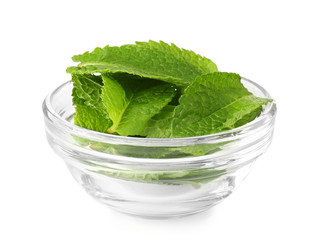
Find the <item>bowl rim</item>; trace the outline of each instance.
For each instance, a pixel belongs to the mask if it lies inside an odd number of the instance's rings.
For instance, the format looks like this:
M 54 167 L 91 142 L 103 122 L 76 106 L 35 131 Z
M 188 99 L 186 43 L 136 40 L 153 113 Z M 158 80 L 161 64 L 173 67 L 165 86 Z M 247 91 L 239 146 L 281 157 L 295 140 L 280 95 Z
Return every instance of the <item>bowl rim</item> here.
M 269 121 L 275 117 L 276 113 L 276 101 L 270 97 L 272 96 L 261 86 L 253 81 L 241 76 L 241 80 L 253 85 L 267 98 L 272 99 L 273 100 L 264 107 L 262 113 L 254 120 L 246 124 L 236 128 L 217 133 L 197 136 L 176 138 L 147 138 L 123 136 L 109 134 L 95 131 L 80 127 L 60 116 L 54 109 L 51 103 L 52 98 L 61 90 L 65 87 L 72 84 L 71 80 L 60 85 L 48 94 L 44 100 L 42 105 L 44 117 L 52 122 L 58 127 L 63 130 L 69 131 L 77 136 L 83 137 L 91 140 L 110 143 L 132 145 L 157 147 L 176 146 L 182 146 L 198 144 L 211 143 L 211 141 L 217 142 L 224 139 L 230 140 L 235 139 L 237 135 L 241 135 L 246 133 L 250 130 L 262 125 L 266 125 L 265 121 L 269 122 Z

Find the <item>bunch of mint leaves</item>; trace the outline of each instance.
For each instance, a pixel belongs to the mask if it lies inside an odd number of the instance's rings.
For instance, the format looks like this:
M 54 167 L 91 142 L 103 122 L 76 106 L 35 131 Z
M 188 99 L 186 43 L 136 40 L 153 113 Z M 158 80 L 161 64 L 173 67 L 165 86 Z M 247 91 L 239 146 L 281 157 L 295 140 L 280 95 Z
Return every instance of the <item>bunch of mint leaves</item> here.
M 235 128 L 245 124 L 254 119 L 262 112 L 262 106 L 272 100 L 256 97 L 242 85 L 240 75 L 233 73 L 219 72 L 216 65 L 210 60 L 191 51 L 179 48 L 173 44 L 170 45 L 164 42 L 149 41 L 115 47 L 107 46 L 103 48 L 97 48 L 92 52 L 86 52 L 80 55 L 73 56 L 73 61 L 79 62 L 78 66 L 67 67 L 67 72 L 72 74 L 73 87 L 73 103 L 76 109 L 74 123 L 79 126 L 96 131 L 124 136 L 136 136 L 154 138 L 168 138 L 189 137 L 216 133 Z
M 78 126 L 92 130 L 114 135 L 154 138 L 168 138 L 191 137 L 216 133 L 235 128 L 243 125 L 255 119 L 262 111 L 262 106 L 266 104 L 272 100 L 256 97 L 242 85 L 240 75 L 233 73 L 219 72 L 214 62 L 191 51 L 179 48 L 173 44 L 150 41 L 115 47 L 107 46 L 103 48 L 97 48 L 92 52 L 86 52 L 80 55 L 73 56 L 73 61 L 78 62 L 78 66 L 69 67 L 66 71 L 72 75 L 73 87 L 72 96 L 76 111 L 73 122 Z M 219 151 L 225 143 L 217 143 L 175 147 L 150 147 L 126 145 L 121 145 L 90 141 L 78 138 L 78 143 L 87 145 L 93 150 L 110 154 L 141 158 L 179 158 L 206 155 Z M 142 170 L 124 171 L 106 168 L 96 172 L 104 175 L 129 181 L 166 184 L 191 184 L 195 186 L 211 181 L 224 175 L 228 170 L 217 168 L 171 171 L 150 171 Z

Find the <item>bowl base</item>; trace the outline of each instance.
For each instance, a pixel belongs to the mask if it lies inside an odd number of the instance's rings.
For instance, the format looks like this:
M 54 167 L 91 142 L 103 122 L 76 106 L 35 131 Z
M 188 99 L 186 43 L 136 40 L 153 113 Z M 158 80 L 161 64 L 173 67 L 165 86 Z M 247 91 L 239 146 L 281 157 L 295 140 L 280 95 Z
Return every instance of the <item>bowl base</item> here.
M 143 213 L 139 213 L 138 211 L 134 212 L 131 212 L 125 211 L 125 208 L 117 208 L 114 206 L 106 203 L 100 202 L 102 203 L 109 207 L 109 208 L 121 213 L 124 214 L 128 215 L 132 217 L 147 219 L 154 220 L 160 220 L 178 218 L 188 217 L 194 215 L 199 214 L 208 210 L 216 205 L 222 201 L 215 203 L 217 202 L 212 203 L 209 205 L 199 209 L 195 210 L 191 209 L 187 212 L 177 213 L 163 213 L 152 215 L 153 214 Z
M 219 194 L 219 196 L 210 197 L 205 199 L 197 199 L 186 202 L 172 202 L 168 203 L 164 202 L 157 202 L 153 203 L 145 202 L 138 202 L 111 198 L 105 197 L 100 193 L 94 194 L 94 192 L 88 192 L 91 196 L 101 203 L 117 211 L 131 216 L 144 218 L 149 219 L 160 219 L 177 218 L 184 217 L 200 213 L 206 211 L 219 203 L 231 194 L 231 191 L 223 194 Z
M 181 217 L 191 215 L 205 211 L 222 201 L 234 191 L 235 187 L 235 176 L 228 175 L 222 176 L 210 182 L 202 184 L 170 184 L 148 183 L 129 181 L 110 177 L 89 171 L 82 171 L 72 165 L 67 164 L 71 173 L 80 185 L 82 185 L 88 194 L 98 201 L 118 211 L 126 214 L 144 218 L 157 219 L 161 219 Z
M 138 201 L 125 199 L 126 197 L 122 199 L 107 193 L 107 192 L 98 191 L 93 185 L 91 187 L 83 185 L 87 193 L 93 197 L 94 199 L 107 206 L 117 211 L 125 214 L 143 218 L 152 219 L 162 219 L 183 217 L 199 213 L 207 210 L 221 202 L 233 192 L 231 190 L 215 193 L 211 193 L 207 196 L 202 197 L 189 200 L 177 200 L 164 197 L 165 198 L 159 199 L 142 199 Z

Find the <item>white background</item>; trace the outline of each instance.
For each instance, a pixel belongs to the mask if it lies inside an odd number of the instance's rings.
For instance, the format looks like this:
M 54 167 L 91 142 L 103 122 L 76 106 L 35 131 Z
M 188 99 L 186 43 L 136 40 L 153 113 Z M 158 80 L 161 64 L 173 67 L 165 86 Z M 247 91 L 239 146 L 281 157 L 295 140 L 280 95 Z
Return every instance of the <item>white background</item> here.
M 0 139 L 1 143 L 0 168 L 0 239 L 200 239 L 325 239 L 325 156 L 324 106 L 325 84 L 324 70 L 325 64 L 325 8 L 320 1 L 204 1 L 139 1 L 47 1 L 0 1 L 0 64 L 1 68 L 0 87 Z M 62 160 L 54 154 L 46 142 L 41 107 L 42 101 L 49 91 L 71 78 L 65 72 L 66 67 L 72 64 L 70 56 L 107 45 L 120 45 L 149 39 L 166 41 L 201 54 L 216 62 L 220 71 L 236 72 L 259 83 L 269 91 L 278 104 L 278 112 L 273 142 L 267 152 L 259 159 L 248 177 L 236 192 L 222 203 L 209 211 L 192 217 L 168 220 L 144 220 L 120 214 L 96 202 L 83 191 L 71 177 Z

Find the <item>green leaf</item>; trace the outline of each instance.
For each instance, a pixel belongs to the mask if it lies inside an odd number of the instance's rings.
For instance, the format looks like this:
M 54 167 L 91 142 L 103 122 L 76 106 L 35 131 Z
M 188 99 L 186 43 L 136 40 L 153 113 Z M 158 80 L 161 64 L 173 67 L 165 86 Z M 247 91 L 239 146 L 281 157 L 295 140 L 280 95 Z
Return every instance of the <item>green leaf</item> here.
M 180 158 L 196 156 L 202 156 L 214 153 L 221 150 L 221 149 L 226 143 L 203 144 L 197 145 L 188 146 L 170 147 L 149 147 L 139 146 L 110 144 L 106 143 L 86 141 L 89 145 L 90 148 L 96 151 L 103 152 L 111 154 L 123 156 L 141 158 L 155 158 L 159 159 L 168 158 Z
M 185 86 L 176 86 L 175 89 L 175 95 L 171 102 L 170 101 L 169 105 L 175 106 L 179 105 L 179 99 L 183 93 L 186 88 Z
M 170 184 L 174 185 L 191 184 L 198 187 L 202 184 L 212 181 L 220 177 L 226 173 L 226 169 L 213 168 L 205 169 L 190 169 L 184 170 L 162 171 L 157 171 L 145 169 L 141 169 L 141 166 L 135 167 L 131 170 L 116 169 L 105 166 L 105 170 L 95 170 L 94 167 L 92 171 L 111 177 L 128 181 L 156 184 Z M 108 153 L 109 154 L 145 158 L 160 158 L 169 152 L 175 157 L 184 157 L 182 153 L 177 150 L 179 148 L 169 148 L 145 147 L 111 144 L 100 142 L 96 142 L 78 137 L 74 139 L 83 146 L 88 145 L 92 149 L 96 151 Z M 99 164 L 92 163 L 92 166 L 100 169 L 103 167 Z
M 91 149 L 101 152 L 103 152 L 111 154 L 123 156 L 141 158 L 166 158 L 165 155 L 174 151 L 173 149 L 166 147 L 146 147 L 140 146 L 124 145 L 110 144 L 99 142 L 101 143 L 92 143 L 90 146 Z
M 211 134 L 234 128 L 247 123 L 249 121 L 256 118 L 260 113 L 263 105 L 272 100 L 257 97 L 248 91 L 240 82 L 241 78 L 238 74 L 233 73 L 215 72 L 217 73 L 208 74 L 197 78 L 195 82 L 186 89 L 180 100 L 180 104 L 175 109 L 174 117 L 172 123 L 172 137 L 187 137 Z
M 102 99 L 104 105 L 108 111 L 109 116 L 113 123 L 112 127 L 107 131 L 110 133 L 117 133 L 124 136 L 137 135 L 141 135 L 149 120 L 171 101 L 175 94 L 175 88 L 170 84 L 150 79 L 143 79 L 139 81 L 133 79 L 125 78 L 121 79 L 118 81 L 111 76 L 107 75 L 102 75 L 104 84 L 102 92 Z
M 179 48 L 173 44 L 170 45 L 162 41 L 158 42 L 151 41 L 147 42 L 136 42 L 136 44 L 124 45 L 120 47 L 113 47 L 107 46 L 103 48 L 97 48 L 92 52 L 86 52 L 81 55 L 77 55 L 72 58 L 74 62 L 80 62 L 77 67 L 71 67 L 67 68 L 67 73 L 105 73 L 109 72 L 114 73 L 119 72 L 123 72 L 149 78 L 157 79 L 179 85 L 187 86 L 195 80 L 197 76 L 218 71 L 217 66 L 210 60 L 191 51 Z
M 171 126 L 174 112 L 175 106 L 169 105 L 167 105 L 156 115 L 149 121 L 145 130 L 144 131 L 143 135 L 149 138 L 169 138 L 171 135 Z
M 107 117 L 97 110 L 96 109 L 89 106 L 83 105 L 82 106 L 81 104 L 76 106 L 76 114 L 74 117 L 74 123 L 79 126 L 85 128 L 96 131 L 103 132 L 107 132 L 107 130 L 111 125 L 111 121 Z
M 223 142 L 221 143 L 215 143 L 205 144 L 191 145 L 187 146 L 179 147 L 179 151 L 181 151 L 187 154 L 190 154 L 194 156 L 200 156 L 212 154 L 216 152 L 221 151 L 222 149 L 221 147 L 227 144 L 227 142 Z
M 76 107 L 76 114 L 74 117 L 74 123 L 79 126 L 92 130 L 102 132 L 107 132 L 107 130 L 111 124 L 111 121 L 108 116 L 105 108 L 100 98 L 103 84 L 100 76 L 96 76 L 87 74 L 83 75 L 73 74 L 72 79 L 74 86 L 72 94 L 73 98 L 73 103 Z
M 135 169 L 131 172 L 112 169 L 109 171 L 105 171 L 101 170 L 96 172 L 108 176 L 128 181 L 131 181 L 156 184 L 169 184 L 174 185 L 191 184 L 194 186 L 198 187 L 202 184 L 212 181 L 220 177 L 226 173 L 226 169 L 211 169 L 193 170 L 162 172 L 150 172 L 138 170 Z
M 99 111 L 104 113 L 105 111 L 100 97 L 101 95 L 102 84 L 103 86 L 102 80 L 100 76 L 98 76 L 87 74 L 82 75 L 78 74 L 73 74 L 72 77 L 73 84 L 74 86 L 72 94 L 73 98 L 73 102 L 75 105 L 82 104 L 84 105 L 93 107 Z

